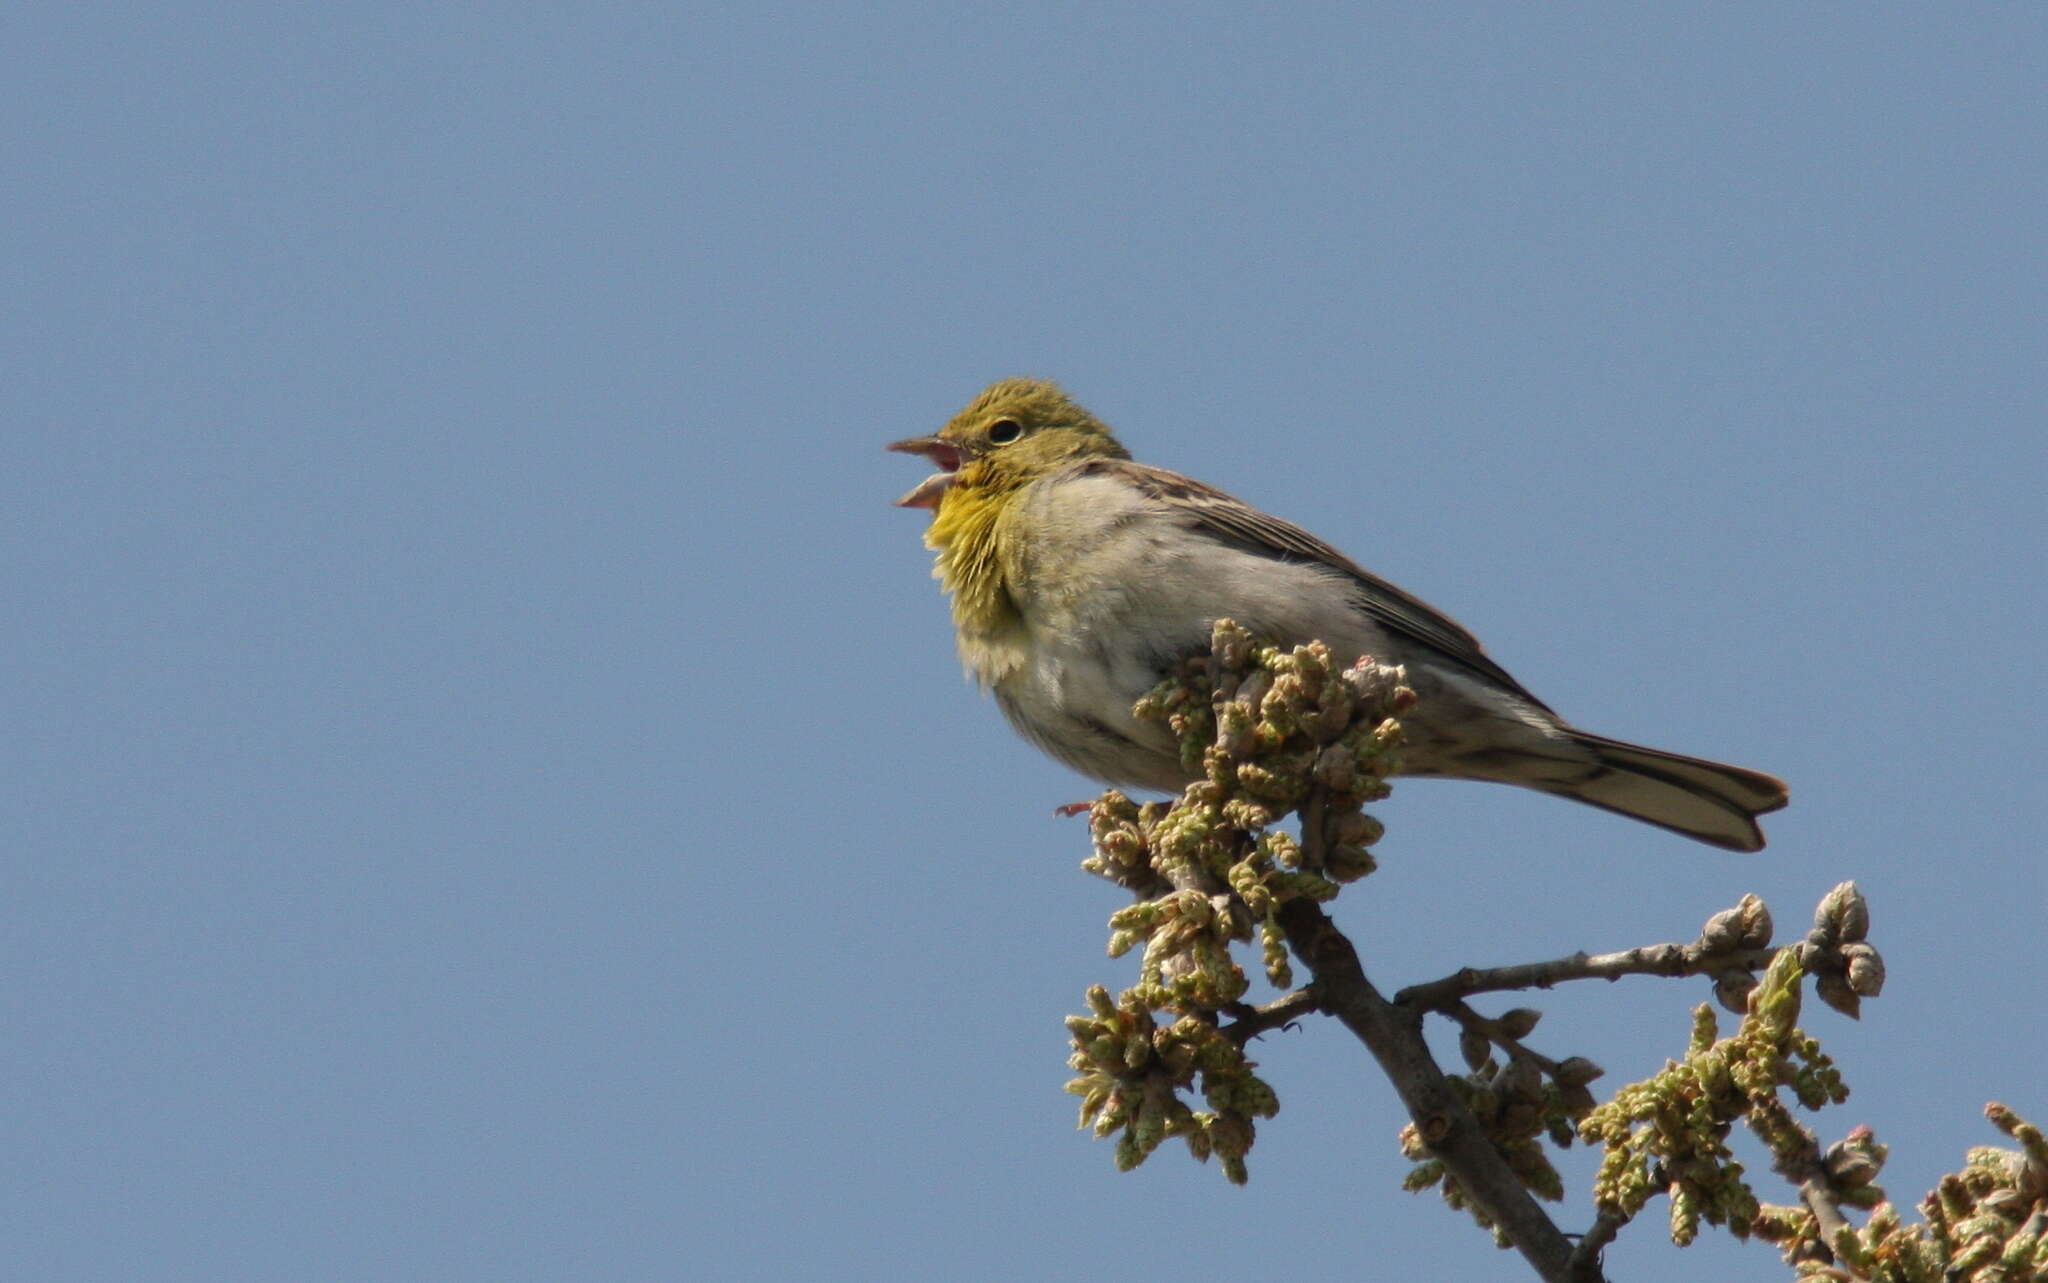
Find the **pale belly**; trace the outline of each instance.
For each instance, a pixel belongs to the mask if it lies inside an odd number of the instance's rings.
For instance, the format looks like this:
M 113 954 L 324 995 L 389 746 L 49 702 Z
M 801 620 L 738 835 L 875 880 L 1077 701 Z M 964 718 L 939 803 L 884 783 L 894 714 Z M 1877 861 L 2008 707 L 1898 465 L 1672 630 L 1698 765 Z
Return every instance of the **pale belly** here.
M 1108 647 L 1083 644 L 1038 647 L 1032 661 L 993 688 L 997 702 L 1014 727 L 1042 750 L 1085 775 L 1109 784 L 1177 792 L 1191 777 L 1181 767 L 1177 743 L 1166 724 L 1135 719 L 1131 707 L 1171 671 L 1178 656 L 1152 656 L 1142 651 L 1118 659 Z M 1181 653 L 1194 653 L 1198 646 L 1189 644 Z

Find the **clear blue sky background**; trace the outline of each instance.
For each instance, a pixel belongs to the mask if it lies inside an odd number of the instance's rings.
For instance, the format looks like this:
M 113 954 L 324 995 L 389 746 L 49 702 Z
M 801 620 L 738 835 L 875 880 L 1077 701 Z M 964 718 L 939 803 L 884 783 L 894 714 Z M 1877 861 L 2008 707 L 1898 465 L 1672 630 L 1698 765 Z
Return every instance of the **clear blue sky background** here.
M 1018 743 L 960 676 L 916 515 L 888 506 L 921 472 L 881 443 L 933 428 L 991 377 L 1057 376 L 1150 460 L 1211 480 L 1312 529 L 1464 621 L 1531 688 L 1591 729 L 1780 772 L 1794 790 L 1762 856 L 1730 856 L 1593 811 L 1498 787 L 1418 782 L 1384 805 L 1383 870 L 1338 909 L 1389 989 L 1455 968 L 1680 938 L 1752 889 L 1793 933 L 1836 880 L 1867 887 L 1892 983 L 1860 1025 L 1815 1011 L 1857 1094 L 1820 1126 L 1877 1125 L 1902 1199 L 1992 1136 L 1977 1110 L 1996 1097 L 2047 1123 L 2042 798 L 2048 13 L 2041 5 L 1217 6 L 21 5 L 0 29 L 6 219 L 0 591 L 5 593 L 0 1248 L 15 1278 L 64 1279 L 1137 1277 L 1194 1259 L 1214 1277 L 1523 1278 L 1436 1199 L 1398 1192 L 1397 1105 L 1359 1047 L 1325 1022 L 1259 1044 L 1284 1110 L 1261 1129 L 1248 1190 L 1170 1150 L 1130 1176 L 1072 1125 L 1061 1016 L 1134 970 L 1101 954 L 1117 892 L 1077 871 L 1085 830 L 1048 814 L 1091 788 Z M 1536 1044 L 1638 1078 L 1679 1048 L 1704 985 L 1637 981 L 1548 996 Z M 1774 1278 L 1769 1248 L 1664 1244 L 1659 1209 L 1611 1254 L 1616 1279 Z M 1567 1223 L 1588 1220 L 1581 1162 Z

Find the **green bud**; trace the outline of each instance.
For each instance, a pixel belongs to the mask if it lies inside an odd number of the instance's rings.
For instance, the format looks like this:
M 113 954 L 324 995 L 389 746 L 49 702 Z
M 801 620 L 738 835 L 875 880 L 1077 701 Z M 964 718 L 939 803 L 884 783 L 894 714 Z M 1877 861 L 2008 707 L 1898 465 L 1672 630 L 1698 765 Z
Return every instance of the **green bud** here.
M 1714 996 L 1724 1009 L 1738 1015 L 1746 1014 L 1751 993 L 1756 989 L 1758 981 L 1754 973 L 1746 970 L 1734 970 L 1721 973 L 1714 978 Z
M 1742 929 L 1738 944 L 1742 949 L 1760 949 L 1769 946 L 1774 933 L 1774 926 L 1768 907 L 1762 899 L 1753 894 L 1746 894 L 1737 906 L 1741 917 Z
M 1718 1036 L 1718 1026 L 1711 1008 L 1703 1003 L 1694 1009 L 1694 1016 L 1689 1045 L 1689 1054 L 1701 1051 L 1712 1045 Z
M 1735 906 L 1712 915 L 1702 929 L 1699 945 L 1706 954 L 1717 954 L 1768 946 L 1774 928 L 1767 907 L 1759 897 L 1751 894 L 1746 896 Z
M 1222 817 L 1225 823 L 1236 829 L 1253 832 L 1267 828 L 1278 818 L 1271 807 L 1243 798 L 1233 798 L 1222 806 Z
M 1212 627 L 1211 651 L 1220 667 L 1226 670 L 1241 670 L 1247 665 L 1253 643 L 1251 635 L 1230 619 L 1218 619 Z
M 1824 934 L 1827 943 L 1862 941 L 1868 933 L 1869 913 L 1866 899 L 1853 881 L 1845 881 L 1829 891 L 1817 906 L 1814 923 L 1816 931 Z
M 1223 754 L 1240 759 L 1253 749 L 1254 719 L 1250 710 L 1243 704 L 1233 701 L 1223 704 L 1217 713 L 1216 746 Z
M 1342 844 L 1329 849 L 1324 870 L 1332 880 L 1342 884 L 1356 881 L 1376 871 L 1378 866 L 1375 857 L 1364 848 L 1347 844 Z
M 1329 647 L 1321 640 L 1311 640 L 1293 651 L 1294 670 L 1305 686 L 1318 690 L 1330 675 L 1332 660 Z
M 1853 1019 L 1860 1018 L 1860 998 L 1844 976 L 1833 973 L 1826 973 L 1816 977 L 1814 987 L 1816 996 L 1828 1006 Z
M 1700 949 L 1708 955 L 1730 952 L 1737 948 L 1741 933 L 1741 911 L 1739 907 L 1722 910 L 1712 915 L 1703 926 L 1698 942 Z
M 1881 1172 L 1883 1156 L 1854 1149 L 1846 1149 L 1839 1143 L 1828 1151 L 1826 1165 L 1830 1180 L 1844 1189 L 1853 1189 L 1872 1184 Z
M 1542 1017 L 1542 1012 L 1532 1008 L 1513 1008 L 1494 1019 L 1495 1027 L 1506 1037 L 1518 1040 L 1525 1038 L 1534 1031 Z
M 1840 951 L 1845 963 L 1845 979 L 1848 989 L 1862 997 L 1877 997 L 1881 992 L 1885 978 L 1885 968 L 1881 957 L 1872 946 L 1859 941 L 1844 944 Z
M 1147 1154 L 1131 1132 L 1127 1131 L 1118 1140 L 1115 1147 L 1115 1162 L 1119 1171 L 1132 1171 L 1142 1163 Z
M 1357 780 L 1357 762 L 1353 753 L 1342 744 L 1332 744 L 1323 749 L 1316 758 L 1313 771 L 1316 782 L 1333 791 L 1346 792 L 1352 789 Z
M 1443 1177 L 1444 1168 L 1440 1159 L 1427 1159 L 1413 1166 L 1401 1183 L 1406 1192 L 1418 1192 L 1436 1185 Z
M 1687 1247 L 1696 1238 L 1700 1217 L 1700 1202 L 1696 1193 L 1688 1186 L 1673 1186 L 1670 1215 L 1670 1236 L 1674 1244 Z
M 1595 1097 L 1585 1086 L 1561 1086 L 1558 1095 L 1559 1108 L 1565 1117 L 1576 1120 L 1585 1119 L 1596 1107 Z M 1566 1128 L 1566 1139 L 1560 1139 L 1557 1143 L 1561 1146 L 1568 1144 L 1570 1132 Z
M 1333 813 L 1329 818 L 1325 835 L 1332 844 L 1368 847 L 1379 841 L 1384 835 L 1384 826 L 1377 819 L 1358 810 L 1344 810 Z

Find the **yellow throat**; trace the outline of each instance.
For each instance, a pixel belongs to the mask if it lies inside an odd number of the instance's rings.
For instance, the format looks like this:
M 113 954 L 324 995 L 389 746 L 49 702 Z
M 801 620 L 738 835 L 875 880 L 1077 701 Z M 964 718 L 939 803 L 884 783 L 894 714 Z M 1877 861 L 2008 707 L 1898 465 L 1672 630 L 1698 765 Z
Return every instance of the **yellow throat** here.
M 1027 626 L 1019 604 L 1029 553 L 1023 516 L 1026 488 L 1078 461 L 1091 458 L 1126 459 L 1130 457 L 1105 425 L 1048 380 L 1004 379 L 989 386 L 936 435 L 892 443 L 889 449 L 931 457 L 942 470 L 898 502 L 902 506 L 934 508 L 924 542 L 938 553 L 934 573 L 949 594 L 961 655 L 980 680 L 993 685 L 1022 666 L 1028 655 Z
M 1011 665 L 985 662 L 997 659 L 992 652 L 1009 649 L 1002 643 L 1022 641 L 1023 621 L 1010 588 L 1017 573 L 1017 540 L 1005 538 L 1005 518 L 1022 488 L 1022 479 L 974 477 L 985 469 L 971 464 L 958 482 L 948 488 L 923 539 L 937 554 L 933 573 L 951 598 L 951 609 L 963 655 L 987 681 L 994 681 L 1003 673 L 989 671 L 991 666 L 1007 671 Z

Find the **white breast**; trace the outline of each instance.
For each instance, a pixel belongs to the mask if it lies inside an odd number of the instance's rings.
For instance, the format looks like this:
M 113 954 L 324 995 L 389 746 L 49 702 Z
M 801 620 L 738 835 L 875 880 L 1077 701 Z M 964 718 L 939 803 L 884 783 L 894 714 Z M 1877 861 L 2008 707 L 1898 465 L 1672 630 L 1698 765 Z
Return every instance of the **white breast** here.
M 1387 639 L 1367 617 L 1345 604 L 1355 587 L 1349 577 L 1329 568 L 1281 562 L 1230 547 L 1193 531 L 1190 516 L 1109 477 L 1051 478 L 1026 490 L 1023 528 L 1033 532 L 1022 560 L 1022 576 L 1010 586 L 1029 634 L 1029 662 L 997 684 L 997 694 L 1010 718 L 1035 742 L 1085 772 L 1110 781 L 1172 789 L 1184 778 L 1170 734 L 1163 726 L 1136 723 L 1129 708 L 1180 658 L 1205 648 L 1214 620 L 1228 616 L 1258 633 L 1284 639 L 1322 638 L 1339 650 L 1387 656 Z

